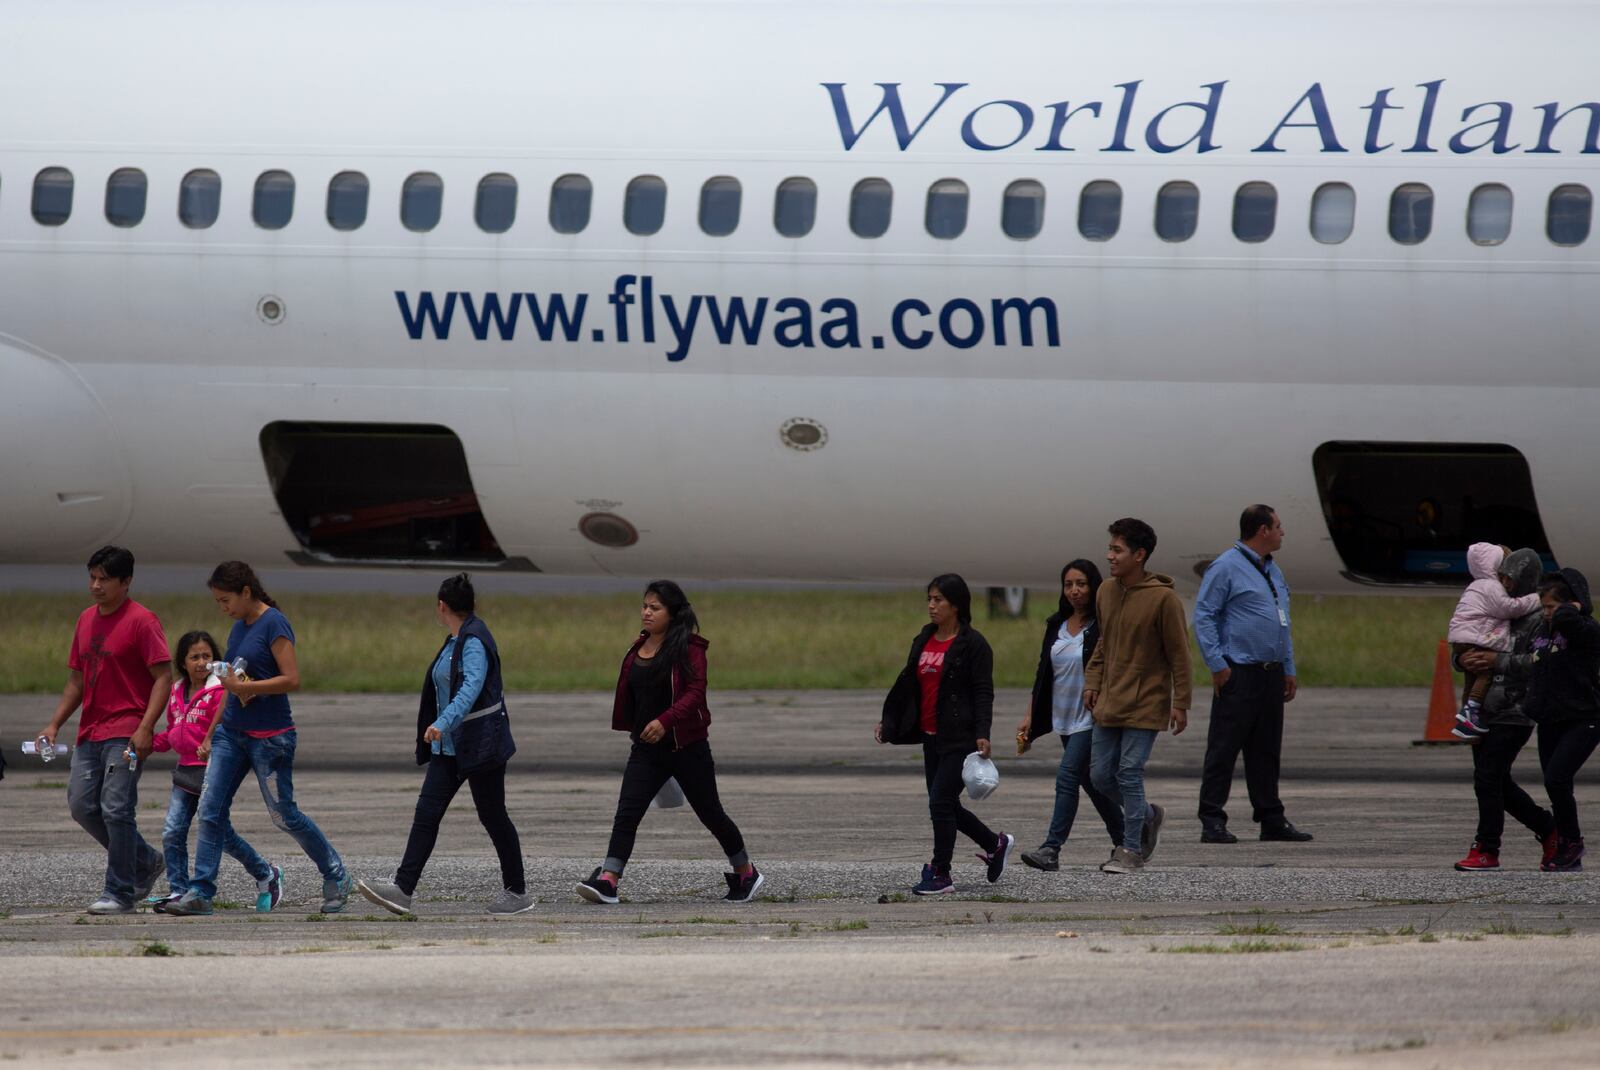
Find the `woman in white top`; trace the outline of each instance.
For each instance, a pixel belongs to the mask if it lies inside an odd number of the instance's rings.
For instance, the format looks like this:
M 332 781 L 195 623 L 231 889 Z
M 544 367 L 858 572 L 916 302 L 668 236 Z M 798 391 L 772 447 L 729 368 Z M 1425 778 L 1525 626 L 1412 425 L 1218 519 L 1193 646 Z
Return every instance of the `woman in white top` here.
M 1020 856 L 1029 867 L 1047 871 L 1059 870 L 1059 851 L 1068 838 L 1077 813 L 1079 788 L 1086 792 L 1106 826 L 1113 848 L 1122 841 L 1122 809 L 1093 786 L 1089 774 L 1093 717 L 1083 704 L 1084 666 L 1088 663 L 1098 638 L 1094 603 L 1102 579 L 1097 567 L 1089 560 L 1077 559 L 1062 568 L 1059 608 L 1047 621 L 1029 709 L 1017 732 L 1019 754 L 1027 750 L 1033 740 L 1053 731 L 1061 737 L 1063 751 L 1056 778 L 1054 808 L 1048 833 L 1041 846 Z

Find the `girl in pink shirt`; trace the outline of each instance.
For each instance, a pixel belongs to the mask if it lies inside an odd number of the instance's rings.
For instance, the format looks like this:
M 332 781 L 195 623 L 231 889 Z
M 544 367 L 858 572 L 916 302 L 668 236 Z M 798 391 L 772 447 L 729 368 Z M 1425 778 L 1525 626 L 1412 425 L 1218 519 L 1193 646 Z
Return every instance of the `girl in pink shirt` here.
M 181 669 L 171 691 L 167 708 L 167 727 L 153 738 L 154 751 L 174 751 L 178 757 L 163 835 L 163 845 L 169 889 L 168 895 L 153 895 L 145 902 L 160 913 L 165 905 L 182 897 L 189 885 L 187 839 L 203 787 L 206 763 L 196 752 L 222 708 L 226 693 L 208 667 L 218 658 L 216 642 L 205 631 L 190 631 L 179 639 L 173 661 Z M 223 849 L 242 864 L 257 883 L 256 909 L 261 912 L 271 911 L 282 897 L 282 870 L 268 863 L 230 827 Z

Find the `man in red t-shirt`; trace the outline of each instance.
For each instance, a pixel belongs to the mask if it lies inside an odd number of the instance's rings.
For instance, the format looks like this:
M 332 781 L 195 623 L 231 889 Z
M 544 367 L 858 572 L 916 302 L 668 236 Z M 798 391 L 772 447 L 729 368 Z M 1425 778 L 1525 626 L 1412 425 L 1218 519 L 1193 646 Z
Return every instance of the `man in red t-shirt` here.
M 136 826 L 137 786 L 142 762 L 152 750 L 154 724 L 166 705 L 170 687 L 170 656 L 160 623 L 154 613 L 128 597 L 135 562 L 131 551 L 106 545 L 88 560 L 89 592 L 95 604 L 84 611 L 77 622 L 68 660 L 70 675 L 54 715 L 37 737 L 53 746 L 58 732 L 81 704 L 82 710 L 69 781 L 69 806 L 74 819 L 108 851 L 103 894 L 87 910 L 92 914 L 131 913 L 164 869 L 162 856 L 143 839 Z M 128 759 L 130 750 L 139 762 Z

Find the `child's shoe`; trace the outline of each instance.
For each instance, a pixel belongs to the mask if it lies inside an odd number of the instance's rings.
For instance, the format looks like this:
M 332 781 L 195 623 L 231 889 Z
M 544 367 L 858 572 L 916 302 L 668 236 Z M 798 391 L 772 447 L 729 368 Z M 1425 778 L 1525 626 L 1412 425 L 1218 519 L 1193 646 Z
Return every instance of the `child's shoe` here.
M 1454 867 L 1457 871 L 1468 872 L 1493 871 L 1500 868 L 1497 851 L 1486 851 L 1480 843 L 1474 842 L 1465 858 L 1455 863 Z
M 930 896 L 952 893 L 956 890 L 948 870 L 940 871 L 930 864 L 925 864 L 922 870 L 921 880 L 912 888 L 913 894 L 920 896 Z
M 1455 723 L 1452 729 L 1452 735 L 1462 740 L 1475 741 L 1487 733 L 1488 729 L 1481 721 L 1481 705 L 1478 701 L 1469 699 L 1462 706 L 1456 715 Z

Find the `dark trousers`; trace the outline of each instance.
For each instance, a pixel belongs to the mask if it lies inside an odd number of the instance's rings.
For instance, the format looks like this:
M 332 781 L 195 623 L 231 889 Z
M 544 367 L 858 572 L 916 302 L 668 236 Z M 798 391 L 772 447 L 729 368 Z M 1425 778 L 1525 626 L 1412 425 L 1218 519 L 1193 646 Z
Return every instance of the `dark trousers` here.
M 998 837 L 974 814 L 961 805 L 960 796 L 964 788 L 962 770 L 966 755 L 962 751 L 940 754 L 936 741 L 924 740 L 924 755 L 929 811 L 934 833 L 933 865 L 938 872 L 947 872 L 952 862 L 957 831 L 969 837 L 987 852 L 992 852 L 998 844 Z
M 702 740 L 679 749 L 634 742 L 625 768 L 604 869 L 621 876 L 634 848 L 637 830 L 651 802 L 669 778 L 675 779 L 696 816 L 713 835 L 735 870 L 749 862 L 741 832 L 723 808 L 718 794 L 714 763 L 708 741 Z
M 1494 854 L 1499 854 L 1507 813 L 1530 830 L 1542 841 L 1554 825 L 1552 814 L 1536 803 L 1512 777 L 1511 766 L 1533 732 L 1532 726 L 1490 725 L 1489 730 L 1472 749 L 1474 772 L 1474 787 L 1479 813 L 1476 841 L 1482 850 Z
M 1556 828 L 1563 839 L 1574 841 L 1582 838 L 1574 789 L 1575 776 L 1600 742 L 1600 719 L 1571 719 L 1541 724 L 1538 730 L 1538 745 L 1546 792 L 1550 800 Z
M 404 856 L 395 876 L 395 884 L 408 895 L 412 894 L 435 845 L 441 820 L 463 782 L 469 786 L 478 817 L 490 837 L 499 858 L 504 887 L 516 893 L 525 893 L 525 874 L 518 833 L 507 811 L 505 801 L 505 765 L 464 776 L 459 773 L 456 757 L 434 753 L 427 766 Z
M 1229 796 L 1236 762 L 1242 751 L 1247 788 L 1253 811 L 1253 820 L 1269 826 L 1284 823 L 1284 809 L 1278 790 L 1284 715 L 1284 673 L 1281 667 L 1270 669 L 1257 665 L 1231 665 L 1232 677 L 1213 697 L 1202 775 L 1198 813 L 1203 825 L 1226 825 L 1225 806 Z

